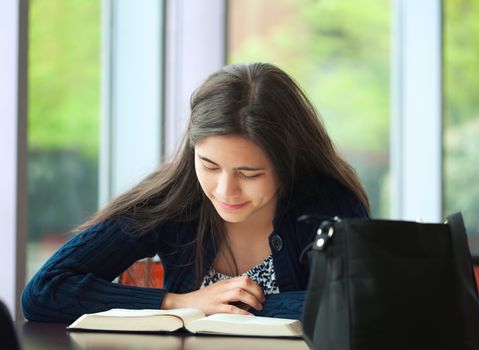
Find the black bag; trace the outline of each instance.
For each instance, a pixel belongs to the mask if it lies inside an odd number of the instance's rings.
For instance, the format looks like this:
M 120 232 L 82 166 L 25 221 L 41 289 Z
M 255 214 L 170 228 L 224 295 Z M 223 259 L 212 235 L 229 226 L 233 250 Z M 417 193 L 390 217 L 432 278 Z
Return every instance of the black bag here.
M 19 343 L 17 337 L 13 321 L 7 308 L 5 304 L 0 300 L 0 349 L 16 350 L 20 349 Z
M 479 350 L 479 302 L 462 215 L 458 213 L 447 217 L 447 224 L 428 224 L 412 222 L 362 219 L 333 219 L 315 224 L 318 233 L 308 253 L 311 271 L 303 314 L 304 337 L 311 349 L 330 350 L 453 349 Z

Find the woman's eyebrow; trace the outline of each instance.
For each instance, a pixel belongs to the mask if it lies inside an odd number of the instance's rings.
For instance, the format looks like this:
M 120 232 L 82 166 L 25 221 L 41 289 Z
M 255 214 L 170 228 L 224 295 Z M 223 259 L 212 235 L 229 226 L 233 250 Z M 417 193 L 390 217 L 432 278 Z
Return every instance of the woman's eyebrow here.
M 234 168 L 234 170 L 247 171 L 261 171 L 265 169 L 263 168 L 258 167 L 240 166 L 242 167 L 238 167 Z M 213 161 L 206 157 L 197 154 L 200 159 L 207 162 L 219 167 L 219 164 Z
M 213 164 L 217 166 L 219 166 L 218 164 L 211 160 L 206 157 L 204 157 L 200 155 L 197 152 L 198 157 L 202 160 Z

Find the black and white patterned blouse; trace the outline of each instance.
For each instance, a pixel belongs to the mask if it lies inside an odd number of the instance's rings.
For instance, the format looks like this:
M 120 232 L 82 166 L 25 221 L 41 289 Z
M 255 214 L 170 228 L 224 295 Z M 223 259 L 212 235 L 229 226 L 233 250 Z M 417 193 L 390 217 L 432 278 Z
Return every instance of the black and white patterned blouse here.
M 246 275 L 256 282 L 262 288 L 265 295 L 272 294 L 276 294 L 280 292 L 277 284 L 276 277 L 274 270 L 272 255 L 269 255 L 265 260 L 249 270 L 243 273 L 242 275 Z M 213 267 L 211 266 L 208 271 L 205 275 L 202 283 L 200 288 L 203 288 L 216 282 L 223 280 L 229 279 L 232 277 L 215 271 Z

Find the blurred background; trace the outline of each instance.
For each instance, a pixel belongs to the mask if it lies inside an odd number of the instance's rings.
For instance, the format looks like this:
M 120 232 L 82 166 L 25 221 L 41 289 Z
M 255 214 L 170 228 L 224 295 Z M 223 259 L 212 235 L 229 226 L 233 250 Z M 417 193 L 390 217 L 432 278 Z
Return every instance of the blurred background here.
M 256 61 L 272 62 L 285 70 L 297 80 L 319 111 L 328 130 L 341 153 L 356 168 L 370 196 L 373 217 L 391 218 L 390 154 L 392 103 L 391 99 L 393 20 L 393 2 L 386 0 L 360 0 L 350 1 L 328 0 L 228 0 L 224 7 L 225 63 Z M 102 96 L 102 73 L 105 38 L 105 4 L 100 0 L 31 0 L 29 18 L 28 98 L 28 225 L 27 280 L 51 254 L 69 237 L 69 231 L 97 210 L 101 204 L 99 187 L 100 179 Z M 460 209 L 464 213 L 473 254 L 479 254 L 479 101 L 479 0 L 444 0 L 442 4 L 443 18 L 442 72 L 443 76 L 442 145 L 442 210 L 444 215 Z M 163 8 L 162 18 L 167 21 L 168 11 Z M 141 115 L 130 115 L 141 124 Z

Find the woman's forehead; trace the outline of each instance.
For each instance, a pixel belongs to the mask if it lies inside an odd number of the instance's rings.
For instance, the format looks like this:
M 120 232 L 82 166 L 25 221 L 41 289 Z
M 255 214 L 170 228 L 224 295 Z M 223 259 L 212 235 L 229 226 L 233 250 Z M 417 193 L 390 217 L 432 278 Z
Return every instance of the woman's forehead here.
M 235 166 L 269 166 L 270 164 L 269 160 L 265 152 L 255 143 L 245 136 L 241 135 L 223 135 L 219 136 L 209 136 L 198 142 L 195 148 L 195 152 L 200 156 L 219 164 L 221 163 L 230 164 L 235 163 Z

